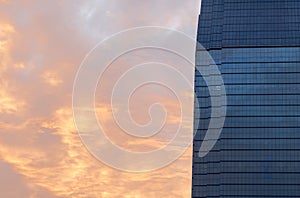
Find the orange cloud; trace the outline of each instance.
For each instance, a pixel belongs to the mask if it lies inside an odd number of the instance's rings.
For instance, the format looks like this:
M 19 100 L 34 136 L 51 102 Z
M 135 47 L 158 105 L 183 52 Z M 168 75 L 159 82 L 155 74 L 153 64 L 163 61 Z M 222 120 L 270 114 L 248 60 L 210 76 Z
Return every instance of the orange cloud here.
M 94 158 L 87 150 L 82 143 L 74 125 L 71 103 L 73 81 L 80 62 L 88 51 L 100 40 L 116 31 L 140 25 L 164 25 L 181 28 L 192 34 L 195 29 L 190 27 L 191 21 L 196 21 L 198 10 L 198 3 L 188 3 L 186 9 L 182 9 L 182 1 L 172 1 L 165 4 L 165 11 L 160 2 L 154 3 L 136 1 L 136 7 L 128 7 L 127 3 L 107 2 L 105 6 L 102 1 L 91 3 L 87 2 L 76 4 L 70 4 L 66 1 L 37 1 L 34 5 L 25 1 L 3 4 L 0 8 L 1 15 L 0 22 L 0 159 L 11 165 L 16 173 L 21 174 L 31 194 L 31 198 L 46 197 L 53 197 L 96 198 L 101 197 L 115 198 L 124 197 L 128 198 L 161 197 L 190 197 L 191 159 L 191 147 L 177 161 L 162 169 L 152 172 L 135 174 L 118 171 L 105 165 Z M 132 104 L 133 108 L 132 115 L 137 122 L 144 123 L 148 121 L 147 108 L 153 101 L 158 101 L 164 104 L 169 113 L 167 124 L 162 131 L 167 133 L 158 135 L 154 138 L 142 141 L 125 134 L 113 123 L 110 106 L 106 99 L 110 96 L 104 92 L 100 92 L 96 105 L 96 109 L 99 118 L 103 124 L 109 137 L 120 146 L 130 150 L 151 150 L 164 145 L 173 136 L 172 132 L 180 121 L 178 106 L 178 101 L 163 91 L 161 95 L 148 92 L 148 97 L 142 98 L 133 98 Z M 88 17 L 81 18 L 80 11 L 83 3 L 88 7 L 94 6 L 97 11 Z M 117 67 L 108 76 L 108 84 L 116 80 L 116 74 L 121 74 L 125 68 Z M 186 131 L 191 129 L 191 115 L 184 115 L 183 120 Z M 193 19 L 188 17 L 195 8 Z M 135 15 L 140 16 L 145 13 L 145 17 L 137 19 Z M 182 17 L 173 17 L 173 11 Z M 109 90 L 109 86 L 104 83 L 105 88 Z M 147 113 L 140 114 L 139 110 Z M 1 3 L 10 1 L 1 0 Z M 123 7 L 114 7 L 116 4 Z M 153 14 L 157 11 L 162 14 Z M 175 9 L 170 9 L 171 4 Z M 46 192 L 41 195 L 41 190 Z M 86 125 L 90 124 L 87 119 Z
M 16 113 L 22 109 L 25 105 L 25 102 L 22 101 L 17 99 L 13 96 L 6 92 L 3 86 L 3 84 L 0 88 L 3 90 L 0 90 L 0 113 L 11 114 Z
M 42 77 L 46 83 L 47 83 L 53 86 L 58 86 L 64 82 L 58 77 L 58 76 L 55 72 L 47 71 L 48 72 L 44 72 L 42 76 Z
M 40 186 L 54 192 L 55 195 L 63 197 L 120 197 L 120 193 L 129 197 L 155 197 L 159 195 L 163 197 L 181 197 L 184 193 L 188 194 L 188 191 L 179 191 L 189 187 L 189 169 L 182 170 L 180 163 L 184 163 L 187 167 L 190 163 L 189 154 L 190 150 L 179 160 L 178 164 L 170 165 L 169 167 L 154 172 L 141 174 L 133 174 L 118 171 L 103 165 L 91 156 L 83 146 L 75 130 L 73 122 L 71 109 L 60 109 L 53 115 L 52 119 L 45 119 L 39 121 L 38 127 L 49 130 L 50 128 L 54 131 L 51 136 L 59 136 L 60 141 L 51 143 L 42 146 L 38 145 L 40 140 L 33 131 L 31 137 L 24 145 L 8 145 L 3 142 L 0 145 L 0 151 L 4 160 L 14 165 L 18 171 L 36 185 Z M 32 120 L 17 129 L 21 130 L 30 126 L 36 121 Z M 167 189 L 161 190 L 162 186 Z M 168 188 L 172 192 L 167 192 Z M 161 177 L 162 173 L 165 176 Z M 18 136 L 13 137 L 18 138 Z
M 20 110 L 25 106 L 25 102 L 20 99 L 16 98 L 16 97 L 12 91 L 14 87 L 10 85 L 9 81 L 5 79 L 6 71 L 11 63 L 10 52 L 10 48 L 12 44 L 13 40 L 12 41 L 12 36 L 15 32 L 15 28 L 11 25 L 7 23 L 1 22 L 0 23 L 0 75 L 1 79 L 0 80 L 0 113 L 10 114 L 15 113 Z

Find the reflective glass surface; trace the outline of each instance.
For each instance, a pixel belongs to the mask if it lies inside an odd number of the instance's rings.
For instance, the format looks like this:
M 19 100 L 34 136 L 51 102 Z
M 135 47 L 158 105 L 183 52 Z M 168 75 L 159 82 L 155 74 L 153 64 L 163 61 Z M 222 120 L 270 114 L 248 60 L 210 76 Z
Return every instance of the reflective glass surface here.
M 300 0 L 202 0 L 202 6 L 198 30 L 198 40 L 210 53 L 222 74 L 227 94 L 227 113 L 224 127 L 217 143 L 209 154 L 202 158 L 197 157 L 199 149 L 207 130 L 211 114 L 211 98 L 207 86 L 200 73 L 196 69 L 195 76 L 195 88 L 196 98 L 200 105 L 200 114 L 195 114 L 194 119 L 200 123 L 198 127 L 194 129 L 196 133 L 193 148 L 193 174 L 192 197 L 214 197 L 269 198 L 278 197 L 282 198 L 295 197 L 300 197 Z M 203 63 L 196 54 L 196 67 L 201 67 Z

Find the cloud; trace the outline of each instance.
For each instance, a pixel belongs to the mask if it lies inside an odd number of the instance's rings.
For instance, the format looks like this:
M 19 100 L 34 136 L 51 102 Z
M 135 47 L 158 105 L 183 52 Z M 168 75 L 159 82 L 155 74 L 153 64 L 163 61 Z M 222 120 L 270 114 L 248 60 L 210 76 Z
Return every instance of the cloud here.
M 53 86 L 58 86 L 63 83 L 63 80 L 58 77 L 56 73 L 56 72 L 51 71 L 47 71 L 42 74 L 42 78 L 43 78 L 45 82 Z
M 0 159 L 11 167 L 8 172 L 1 177 L 0 183 L 10 179 L 10 184 L 17 183 L 18 192 L 13 197 L 76 197 L 128 197 L 132 198 L 145 197 L 189 197 L 191 170 L 191 147 L 186 151 L 183 156 L 174 163 L 162 169 L 148 173 L 133 174 L 119 171 L 105 165 L 94 158 L 83 145 L 76 131 L 73 119 L 72 108 L 72 85 L 78 67 L 88 51 L 98 42 L 116 32 L 128 28 L 151 25 L 168 27 L 181 30 L 192 36 L 195 36 L 197 16 L 199 8 L 198 1 L 191 1 L 185 2 L 177 0 L 156 1 L 101 1 L 92 0 L 88 1 L 2 1 L 0 8 L 0 108 Z M 167 94 L 160 97 L 156 96 L 149 92 L 145 102 L 138 102 L 138 96 L 133 104 L 134 108 L 146 110 L 147 104 L 158 100 L 165 104 L 170 113 L 167 121 L 169 125 L 164 128 L 167 136 L 159 135 L 154 139 L 140 141 L 118 131 L 112 121 L 108 103 L 101 100 L 110 96 L 103 93 L 98 96 L 97 111 L 107 129 L 109 136 L 116 142 L 128 149 L 137 150 L 141 149 L 150 150 L 165 144 L 169 137 L 167 133 L 173 130 L 178 122 L 177 102 Z M 148 121 L 147 113 L 140 114 L 133 110 L 133 116 L 137 121 L 142 123 Z M 122 72 L 114 70 L 110 79 L 114 79 L 115 72 Z M 193 74 L 189 69 L 186 73 Z M 104 83 L 105 88 L 110 87 Z
M 53 116 L 51 122 L 50 119 L 40 120 L 39 123 L 43 123 L 39 135 L 33 132 L 27 140 L 22 136 L 17 128 L 8 130 L 17 139 L 21 139 L 28 143 L 22 146 L 19 141 L 15 139 L 15 145 L 11 141 L 8 145 L 1 138 L 0 150 L 4 160 L 13 165 L 17 171 L 29 179 L 30 182 L 44 188 L 58 196 L 65 197 L 118 197 L 122 194 L 132 197 L 154 197 L 158 194 L 165 196 L 181 197 L 185 191 L 180 192 L 182 184 L 188 182 L 189 169 L 181 170 L 181 165 L 174 164 L 169 167 L 154 172 L 142 174 L 134 174 L 117 171 L 102 164 L 91 156 L 83 146 L 75 130 L 73 122 L 71 109 L 59 109 Z M 24 127 L 20 127 L 20 130 L 35 125 L 36 121 L 33 120 Z M 189 158 L 183 157 L 180 161 L 189 164 Z M 167 187 L 164 191 L 161 191 L 161 186 Z M 47 136 L 43 142 L 43 135 Z M 189 155 L 188 151 L 185 156 Z M 26 135 L 31 134 L 27 132 Z

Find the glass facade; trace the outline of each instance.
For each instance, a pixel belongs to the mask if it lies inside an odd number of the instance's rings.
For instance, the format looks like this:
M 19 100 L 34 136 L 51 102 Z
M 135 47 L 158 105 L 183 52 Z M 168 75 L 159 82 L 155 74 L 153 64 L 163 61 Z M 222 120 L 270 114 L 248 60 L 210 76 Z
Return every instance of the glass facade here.
M 213 149 L 203 158 L 198 157 L 199 148 L 207 131 L 211 113 L 211 101 L 208 88 L 200 73 L 196 69 L 195 76 L 195 85 L 196 99 L 199 103 L 200 115 L 196 114 L 194 119 L 200 123 L 198 127 L 194 129 L 196 133 L 193 148 L 193 162 L 192 197 L 205 198 L 216 197 L 265 198 L 281 197 L 279 198 L 300 197 L 300 0 L 202 0 L 202 6 L 198 30 L 198 40 L 210 54 L 219 68 L 223 78 L 227 96 L 227 110 L 225 123 L 220 137 Z M 201 61 L 196 56 L 196 67 L 201 67 Z

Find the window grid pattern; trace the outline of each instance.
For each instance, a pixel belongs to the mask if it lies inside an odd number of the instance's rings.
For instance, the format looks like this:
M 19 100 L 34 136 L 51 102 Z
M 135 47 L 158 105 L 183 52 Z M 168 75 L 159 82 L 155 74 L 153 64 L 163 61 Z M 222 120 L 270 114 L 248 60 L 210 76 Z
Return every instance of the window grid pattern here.
M 211 152 L 203 158 L 198 158 L 198 152 L 207 130 L 211 114 L 211 103 L 208 88 L 200 73 L 196 70 L 195 75 L 195 87 L 196 99 L 200 105 L 200 115 L 199 109 L 195 110 L 194 120 L 200 122 L 199 127 L 194 129 L 195 133 L 193 148 L 193 172 L 192 197 L 207 198 L 213 197 L 270 198 L 278 197 L 282 198 L 295 197 L 300 197 L 300 59 L 300 0 L 202 0 L 202 6 L 198 29 L 198 40 L 210 53 L 222 74 L 225 85 L 227 97 L 227 116 L 221 136 Z M 196 54 L 196 67 L 207 66 Z

